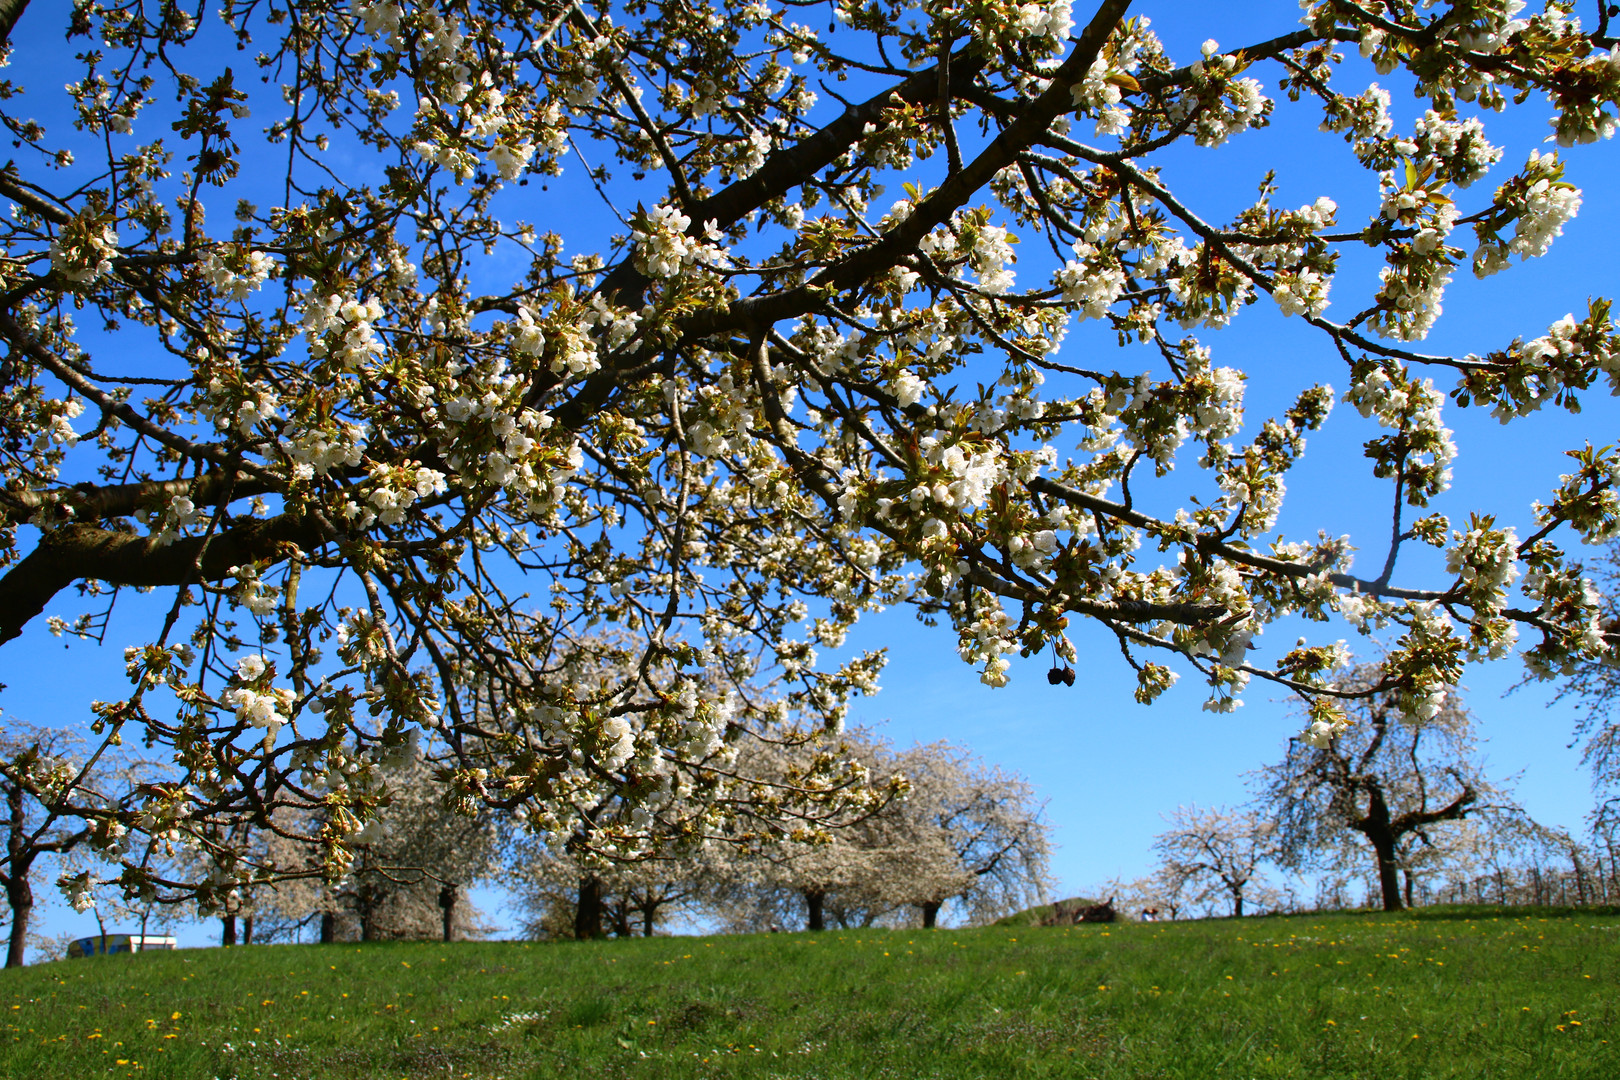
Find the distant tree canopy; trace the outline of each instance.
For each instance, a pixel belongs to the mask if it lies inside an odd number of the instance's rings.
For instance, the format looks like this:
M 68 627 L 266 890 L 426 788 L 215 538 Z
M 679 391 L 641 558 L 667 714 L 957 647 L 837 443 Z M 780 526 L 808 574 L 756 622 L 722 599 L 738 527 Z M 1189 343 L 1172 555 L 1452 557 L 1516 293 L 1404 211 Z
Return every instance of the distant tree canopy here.
M 524 0 L 280 0 L 179 4 L 0 4 L 11 68 L 0 111 L 13 145 L 0 192 L 0 643 L 51 632 L 120 639 L 130 692 L 77 708 L 99 738 L 145 741 L 173 770 L 131 807 L 59 806 L 154 841 L 318 807 L 324 872 L 342 877 L 356 839 L 392 798 L 384 764 L 420 746 L 456 806 L 501 808 L 614 860 L 761 830 L 786 835 L 882 805 L 895 791 L 829 752 L 768 783 L 733 769 L 737 745 L 755 734 L 803 742 L 876 686 L 879 652 L 817 664 L 865 613 L 901 603 L 952 628 L 961 658 L 1001 686 L 1017 653 L 1076 658 L 1070 619 L 1090 619 L 1116 637 L 1148 703 L 1185 672 L 1208 682 L 1210 709 L 1229 710 L 1253 676 L 1305 694 L 1315 723 L 1341 724 L 1342 623 L 1394 639 L 1374 694 L 1429 720 L 1468 662 L 1507 655 L 1522 630 L 1538 675 L 1607 654 L 1599 596 L 1557 544 L 1620 532 L 1614 451 L 1582 448 L 1522 538 L 1485 508 L 1454 522 L 1429 510 L 1457 456 L 1444 402 L 1514 418 L 1603 390 L 1620 353 L 1607 299 L 1460 357 L 1421 351 L 1456 273 L 1493 274 L 1545 253 L 1581 203 L 1558 148 L 1503 166 L 1486 124 L 1492 110 L 1544 108 L 1561 148 L 1611 135 L 1620 82 L 1606 4 L 1580 23 L 1571 4 L 1312 0 L 1268 34 L 1173 56 L 1130 2 L 833 3 L 827 31 L 803 25 L 798 2 L 687 0 L 625 5 Z M 1363 415 L 1370 471 L 1393 486 L 1395 514 L 1379 574 L 1351 573 L 1352 538 L 1285 539 L 1275 530 L 1289 472 L 1338 400 Z M 1235 215 L 1167 182 L 1164 158 L 1238 140 L 1289 108 L 1325 127 L 1360 174 L 1302 153 L 1314 199 L 1280 207 L 1271 176 Z M 1312 328 L 1321 350 L 1278 368 L 1215 357 L 1208 336 L 1260 301 Z M 1341 623 L 1295 648 L 1249 650 L 1262 627 L 1290 616 Z M 199 886 L 117 853 L 123 887 L 177 896 Z M 147 626 L 108 623 L 112 600 L 134 588 L 157 591 Z M 80 54 L 73 70 L 30 62 L 30 45 L 66 32 Z M 1398 126 L 1373 72 L 1427 103 L 1421 119 Z M 1383 260 L 1375 288 L 1335 278 L 1345 249 Z M 1412 543 L 1445 549 L 1445 573 L 1393 572 Z M 1263 383 L 1293 400 L 1269 419 L 1245 413 L 1246 386 Z M 1133 351 L 1064 345 L 1090 320 Z M 1343 221 L 1337 199 L 1378 192 L 1371 218 Z M 211 875 L 251 871 L 223 852 Z
M 651 934 L 658 919 L 674 915 L 703 924 L 741 930 L 867 926 L 880 921 L 934 928 L 942 915 L 980 924 L 1043 899 L 1049 882 L 1050 830 L 1031 787 L 1023 778 L 986 765 L 959 747 L 937 742 L 897 752 L 865 731 L 845 736 L 850 754 L 874 773 L 905 776 L 907 792 L 875 812 L 817 837 L 805 835 L 767 846 L 714 842 L 673 857 L 612 866 L 545 848 L 519 850 L 512 872 L 531 929 L 543 936 L 591 937 L 603 932 Z M 773 766 L 755 760 L 750 771 L 768 773 Z M 590 903 L 600 909 L 580 917 Z
M 1485 776 L 1470 714 L 1454 689 L 1429 718 L 1406 714 L 1388 691 L 1353 699 L 1350 724 L 1331 730 L 1321 726 L 1290 742 L 1282 760 L 1256 771 L 1252 777 L 1260 812 L 1277 824 L 1276 841 L 1279 861 L 1293 868 L 1341 867 L 1371 852 L 1385 910 L 1402 909 L 1402 870 L 1410 876 L 1424 860 L 1423 849 L 1433 844 L 1444 848 L 1448 826 L 1478 812 L 1518 812 L 1505 792 Z M 1343 672 L 1334 684 L 1353 694 L 1384 682 L 1378 665 L 1365 665 Z

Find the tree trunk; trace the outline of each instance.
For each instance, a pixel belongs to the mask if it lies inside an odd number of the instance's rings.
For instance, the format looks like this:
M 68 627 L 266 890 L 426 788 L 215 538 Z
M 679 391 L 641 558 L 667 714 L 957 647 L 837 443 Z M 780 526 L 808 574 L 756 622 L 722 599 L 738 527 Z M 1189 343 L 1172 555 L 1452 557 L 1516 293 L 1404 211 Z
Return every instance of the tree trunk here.
M 1243 915 L 1243 895 L 1241 891 L 1236 891 L 1233 895 L 1234 907 L 1233 916 L 1240 919 Z
M 922 916 L 923 929 L 934 929 L 937 925 L 937 919 L 939 911 L 942 906 L 940 902 L 926 902 L 920 905 Z
M 821 931 L 825 929 L 824 911 L 823 907 L 825 896 L 823 891 L 818 889 L 804 890 L 804 895 L 807 906 L 807 929 L 811 931 Z
M 320 921 L 320 944 L 331 944 L 335 942 L 336 919 L 335 914 L 331 912 L 323 912 Z
M 1411 908 L 1416 906 L 1414 902 L 1414 878 L 1410 868 L 1404 868 L 1403 871 L 1405 902 L 1407 908 Z
M 1382 903 L 1384 911 L 1399 911 L 1404 909 L 1401 897 L 1400 868 L 1396 858 L 1394 837 L 1386 835 L 1369 835 L 1368 838 L 1374 849 L 1377 862 Z
M 575 921 L 575 937 L 583 941 L 603 937 L 603 912 L 601 880 L 593 874 L 580 878 Z
M 452 941 L 454 912 L 457 901 L 457 889 L 453 886 L 447 884 L 441 888 L 438 901 L 441 908 L 442 922 L 442 940 L 447 943 Z
M 237 920 L 234 914 L 221 915 L 222 929 L 222 939 L 221 943 L 223 947 L 235 946 L 238 942 L 237 925 Z
M 14 864 L 7 882 L 6 894 L 12 913 L 8 950 L 5 968 L 23 967 L 25 962 L 27 927 L 34 902 L 34 898 L 28 877 L 29 866 Z
M 12 911 L 12 918 L 6 965 L 7 969 L 24 966 L 25 960 L 27 926 L 34 900 L 30 882 L 32 856 L 25 851 L 26 829 L 26 816 L 23 790 L 20 785 L 6 784 L 6 795 L 8 822 L 7 852 L 8 860 L 5 888 L 7 899 Z
M 242 939 L 244 946 L 253 944 L 254 916 L 250 914 L 243 916 L 242 923 L 243 932 Z
M 654 927 L 656 904 L 648 903 L 641 908 L 643 937 L 654 937 Z

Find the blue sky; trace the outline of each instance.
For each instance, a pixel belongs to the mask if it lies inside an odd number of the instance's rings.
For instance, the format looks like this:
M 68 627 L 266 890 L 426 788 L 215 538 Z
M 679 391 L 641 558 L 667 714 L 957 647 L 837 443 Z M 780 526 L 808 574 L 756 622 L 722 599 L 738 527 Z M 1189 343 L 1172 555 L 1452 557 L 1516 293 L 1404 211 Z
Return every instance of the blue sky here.
M 849 649 L 888 647 L 891 658 L 879 696 L 857 702 L 852 722 L 874 727 L 898 744 L 946 739 L 1029 778 L 1045 800 L 1059 850 L 1053 866 L 1061 896 L 1110 877 L 1146 874 L 1161 815 L 1181 803 L 1217 804 L 1243 801 L 1243 772 L 1277 758 L 1300 723 L 1278 690 L 1251 685 L 1246 706 L 1230 716 L 1202 712 L 1203 686 L 1189 673 L 1152 708 L 1133 702 L 1134 681 L 1110 635 L 1076 625 L 1079 679 L 1073 689 L 1046 684 L 1046 658 L 1014 662 L 1012 685 L 994 691 L 956 658 L 952 632 L 918 625 L 905 610 L 870 617 L 851 634 Z M 1425 350 L 1479 353 L 1540 332 L 1567 312 L 1583 313 L 1587 296 L 1620 294 L 1614 239 L 1620 232 L 1620 147 L 1608 142 L 1568 152 L 1568 177 L 1585 191 L 1581 213 L 1547 257 L 1478 283 L 1464 269 L 1447 294 L 1445 314 Z M 1283 100 L 1272 128 L 1249 133 L 1219 151 L 1180 147 L 1164 161 L 1164 180 L 1217 220 L 1248 203 L 1263 171 L 1277 168 L 1278 206 L 1297 207 L 1325 193 L 1339 202 L 1341 226 L 1356 228 L 1377 206 L 1377 179 L 1356 167 L 1343 143 L 1316 131 L 1317 115 Z M 1620 408 L 1594 389 L 1579 417 L 1551 411 L 1503 428 L 1481 410 L 1447 410 L 1460 450 L 1452 489 L 1435 506 L 1458 520 L 1474 509 L 1491 511 L 1526 535 L 1532 501 L 1547 494 L 1565 467 L 1564 449 L 1614 440 Z M 1507 696 L 1523 668 L 1508 662 L 1468 672 L 1464 692 L 1486 738 L 1485 751 L 1495 775 L 1520 774 L 1518 797 L 1537 820 L 1577 830 L 1594 801 L 1571 738 L 1576 717 L 1567 705 L 1548 705 L 1549 687 L 1534 685 Z M 1348 533 L 1362 546 L 1362 569 L 1381 561 L 1390 494 L 1371 478 L 1360 447 L 1373 428 L 1340 404 L 1293 475 L 1280 529 L 1292 538 Z M 79 716 L 88 698 L 123 695 L 121 645 L 142 637 L 153 601 L 132 595 L 121 599 L 106 649 L 77 642 L 69 649 L 37 627 L 5 649 L 0 710 L 40 723 Z M 1217 362 L 1249 371 L 1248 430 L 1286 406 L 1300 388 L 1321 380 L 1343 390 L 1346 372 L 1316 333 L 1262 301 L 1240 315 L 1230 331 L 1204 334 Z M 1208 36 L 1229 49 L 1294 29 L 1299 11 L 1293 0 L 1250 4 L 1138 3 L 1132 12 L 1150 15 L 1174 57 L 1191 59 Z M 1535 149 L 1545 149 L 1545 108 L 1533 100 L 1515 116 L 1487 118 L 1487 134 L 1507 151 L 1492 175 L 1459 198 L 1466 213 Z M 1351 254 L 1335 286 L 1329 315 L 1342 316 L 1372 293 L 1377 264 Z M 1099 352 L 1088 364 L 1133 370 L 1152 363 L 1141 351 L 1121 353 L 1101 331 L 1069 335 L 1068 356 Z M 25 84 L 56 61 L 54 39 L 23 51 L 9 74 Z M 607 230 L 587 189 L 579 193 L 579 251 Z M 1429 584 L 1437 580 L 1438 558 L 1407 554 L 1396 581 Z M 1396 128 L 1408 130 L 1423 104 L 1396 90 Z M 52 932 L 94 928 L 58 906 L 44 928 Z M 1183 489 L 1174 476 L 1157 487 L 1168 499 L 1197 489 L 1190 472 Z M 1336 626 L 1363 658 L 1373 656 L 1376 645 Z M 44 11 L 30 11 L 18 33 L 35 33 Z M 215 933 L 211 927 L 186 934 L 200 944 Z M 1267 640 L 1294 636 L 1287 625 L 1274 628 Z M 585 187 L 576 168 L 561 183 Z M 1270 89 L 1275 68 L 1258 72 Z

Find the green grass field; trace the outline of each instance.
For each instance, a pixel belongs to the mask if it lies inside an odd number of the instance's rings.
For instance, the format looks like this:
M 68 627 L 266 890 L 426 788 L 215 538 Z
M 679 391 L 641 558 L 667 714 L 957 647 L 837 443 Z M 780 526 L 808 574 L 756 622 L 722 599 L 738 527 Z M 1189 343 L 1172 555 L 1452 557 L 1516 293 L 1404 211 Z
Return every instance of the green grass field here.
M 1397 916 L 1357 914 L 1163 924 L 671 938 L 549 945 L 497 943 L 253 947 L 63 961 L 4 973 L 0 1076 L 15 1078 L 160 1077 L 403 1078 L 794 1077 L 1368 1078 L 1620 1077 L 1620 917 L 1613 913 L 1452 909 Z

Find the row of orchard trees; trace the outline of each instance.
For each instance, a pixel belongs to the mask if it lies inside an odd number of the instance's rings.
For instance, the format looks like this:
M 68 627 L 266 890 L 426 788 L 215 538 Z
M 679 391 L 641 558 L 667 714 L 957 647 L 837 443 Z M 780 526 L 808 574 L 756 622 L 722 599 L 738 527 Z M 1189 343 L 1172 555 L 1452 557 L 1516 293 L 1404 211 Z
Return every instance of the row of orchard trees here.
M 1440 900 L 1511 903 L 1606 902 L 1620 894 L 1616 863 L 1617 824 L 1612 803 L 1593 814 L 1589 840 L 1537 823 L 1513 800 L 1511 780 L 1492 780 L 1479 752 L 1473 718 L 1454 690 L 1426 717 L 1404 711 L 1391 695 L 1379 692 L 1354 699 L 1344 723 L 1316 723 L 1290 742 L 1282 759 L 1250 773 L 1252 802 L 1237 808 L 1177 807 L 1154 846 L 1161 860 L 1151 876 L 1120 887 L 1131 902 L 1172 914 L 1194 911 L 1235 915 L 1305 907 L 1341 907 L 1353 902 L 1352 882 L 1363 882 L 1366 900 L 1389 911 Z M 1383 673 L 1371 664 L 1343 672 L 1335 685 L 1353 695 L 1379 685 Z M 1299 886 L 1281 875 L 1301 873 L 1314 877 L 1314 899 L 1303 897 Z
M 265 825 L 232 837 L 203 832 L 201 845 L 176 844 L 146 852 L 147 869 L 161 880 L 200 874 L 225 851 L 251 863 L 258 875 L 231 875 L 197 907 L 220 920 L 221 943 L 475 936 L 487 928 L 466 892 L 485 882 L 507 888 L 532 937 L 585 937 L 652 933 L 672 920 L 735 929 L 907 922 L 932 928 L 941 917 L 980 922 L 1039 901 L 1046 893 L 1050 832 L 1028 783 L 945 742 L 898 751 L 867 733 L 849 733 L 830 749 L 867 773 L 903 779 L 893 798 L 828 831 L 800 830 L 783 838 L 739 835 L 668 847 L 657 857 L 617 862 L 593 853 L 576 835 L 537 833 L 509 815 L 455 806 L 449 790 L 420 759 L 399 760 L 385 771 L 394 794 L 384 815 L 355 843 L 353 860 L 336 876 L 316 859 L 327 823 L 319 812 L 272 813 Z M 37 874 L 89 882 L 97 872 L 83 842 L 91 824 L 54 817 L 9 786 L 8 854 L 0 880 L 10 898 L 15 963 L 20 963 L 31 910 L 30 889 Z M 802 746 L 760 744 L 753 746 L 747 767 L 785 783 L 808 768 Z M 91 767 L 58 744 L 50 767 L 80 771 L 132 794 L 150 783 L 139 768 Z M 164 926 L 195 908 L 125 902 L 114 888 L 101 891 L 99 911 Z
M 931 928 L 943 917 L 979 923 L 1042 900 L 1048 883 L 1049 832 L 1032 789 L 1025 781 L 944 742 L 898 751 L 867 735 L 852 737 L 850 751 L 872 770 L 904 775 L 910 787 L 905 797 L 822 838 L 799 837 L 745 851 L 736 844 L 708 844 L 687 856 L 615 866 L 576 857 L 552 845 L 528 843 L 523 848 L 519 904 L 530 913 L 529 932 L 544 937 L 651 934 L 658 920 L 676 916 L 701 925 L 739 931 L 795 927 L 814 930 L 895 922 Z
M 386 816 L 377 819 L 339 875 L 318 860 L 327 823 L 319 813 L 272 811 L 258 828 L 239 825 L 232 836 L 205 827 L 190 836 L 150 844 L 136 855 L 145 871 L 161 882 L 201 878 L 203 885 L 189 901 L 162 903 L 156 896 L 125 892 L 106 869 L 131 852 L 124 834 L 96 837 L 105 824 L 94 818 L 64 815 L 51 799 L 52 786 L 68 786 L 111 807 L 139 800 L 162 782 L 163 771 L 149 762 L 109 754 L 87 758 L 82 742 L 59 733 L 12 724 L 5 731 L 15 761 L 31 769 L 44 797 L 0 770 L 0 793 L 5 801 L 0 879 L 9 927 L 6 967 L 22 965 L 29 941 L 44 942 L 33 930 L 39 889 L 65 888 L 77 910 L 93 912 L 102 931 L 138 922 L 143 933 L 198 914 L 217 917 L 224 945 L 295 939 L 307 933 L 321 941 L 463 935 L 477 928 L 477 913 L 465 901 L 466 888 L 489 874 L 501 834 L 491 813 L 460 813 L 447 801 L 445 788 L 419 760 L 398 763 L 387 776 L 395 791 Z M 246 863 L 249 872 L 224 879 L 214 867 L 224 857 Z

